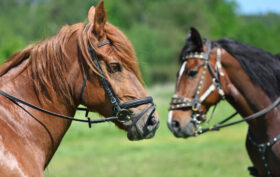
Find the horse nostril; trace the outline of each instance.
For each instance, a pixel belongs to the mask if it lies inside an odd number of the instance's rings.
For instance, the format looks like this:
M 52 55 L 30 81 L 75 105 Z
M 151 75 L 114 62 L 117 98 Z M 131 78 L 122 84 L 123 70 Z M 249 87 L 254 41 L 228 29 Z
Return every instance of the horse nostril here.
M 157 123 L 158 122 L 155 116 L 153 116 L 151 120 L 151 122 L 153 125 Z
M 147 121 L 146 124 L 147 127 L 146 127 L 149 132 L 151 132 L 157 129 L 155 128 L 157 127 L 159 122 L 155 116 L 154 115 L 150 115 L 150 116 Z
M 152 126 L 156 124 L 157 124 L 158 121 L 157 120 L 155 116 L 153 115 L 151 115 L 151 116 L 147 123 L 149 123 L 147 124 Z
M 180 130 L 180 122 L 176 120 L 172 120 L 171 125 L 173 130 L 177 132 Z

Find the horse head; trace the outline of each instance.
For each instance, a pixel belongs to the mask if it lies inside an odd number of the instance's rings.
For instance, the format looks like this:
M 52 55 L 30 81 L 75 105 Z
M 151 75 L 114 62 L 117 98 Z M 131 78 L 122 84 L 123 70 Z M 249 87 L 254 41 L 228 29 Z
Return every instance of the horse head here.
M 140 72 L 137 65 L 137 61 L 134 50 L 130 42 L 122 32 L 112 25 L 107 22 L 107 17 L 103 1 L 95 8 L 91 7 L 88 17 L 90 22 L 87 26 L 84 32 L 86 33 L 86 41 L 85 45 L 92 49 L 92 54 L 85 50 L 82 51 L 85 60 L 82 61 L 82 70 L 88 72 L 84 78 L 87 77 L 83 93 L 80 93 L 80 97 L 81 103 L 93 111 L 95 111 L 106 117 L 114 115 L 120 118 L 114 123 L 120 128 L 128 131 L 128 138 L 131 140 L 136 140 L 144 138 L 152 138 L 159 124 L 158 116 L 154 108 L 154 104 L 151 98 L 149 98 L 144 88 Z M 85 43 L 83 41 L 79 43 Z
M 210 106 L 214 105 L 224 96 L 224 92 L 222 88 L 222 84 L 221 77 L 226 77 L 223 69 L 221 65 L 221 51 L 218 47 L 213 48 L 211 41 L 203 41 L 199 33 L 195 28 L 191 28 L 187 38 L 186 43 L 181 52 L 180 59 L 181 68 L 177 74 L 177 81 L 174 95 L 172 99 L 169 111 L 168 126 L 175 136 L 184 138 L 197 135 L 201 129 L 200 124 L 206 121 L 206 114 Z

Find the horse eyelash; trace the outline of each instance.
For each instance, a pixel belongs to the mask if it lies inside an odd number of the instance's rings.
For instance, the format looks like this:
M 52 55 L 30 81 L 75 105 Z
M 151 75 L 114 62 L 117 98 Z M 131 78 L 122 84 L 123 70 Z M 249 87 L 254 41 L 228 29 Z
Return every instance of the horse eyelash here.
M 192 78 L 196 76 L 198 73 L 198 71 L 196 70 L 190 70 L 187 74 L 188 76 Z

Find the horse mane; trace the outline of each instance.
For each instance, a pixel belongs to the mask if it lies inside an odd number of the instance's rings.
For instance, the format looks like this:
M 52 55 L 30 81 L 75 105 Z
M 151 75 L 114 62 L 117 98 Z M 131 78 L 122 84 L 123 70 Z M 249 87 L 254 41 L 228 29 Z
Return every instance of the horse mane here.
M 272 101 L 280 95 L 280 55 L 275 55 L 258 48 L 254 47 L 250 45 L 241 43 L 237 41 L 228 38 L 224 38 L 215 42 L 229 53 L 238 60 L 244 70 L 248 75 L 252 81 L 254 83 L 262 88 Z
M 277 57 L 280 61 L 280 54 L 279 53 L 274 55 Z
M 72 105 L 74 104 L 73 96 L 73 92 L 67 83 L 66 76 L 67 70 L 65 57 L 72 57 L 67 55 L 66 43 L 70 40 L 73 35 L 77 34 L 77 43 L 80 66 L 83 72 L 84 68 L 82 63 L 87 63 L 95 74 L 99 74 L 93 62 L 89 62 L 90 55 L 88 49 L 89 45 L 86 27 L 87 23 L 80 23 L 70 26 L 64 26 L 57 35 L 53 37 L 29 46 L 23 50 L 16 53 L 9 58 L 0 68 L 0 77 L 6 74 L 9 70 L 23 62 L 24 60 L 28 60 L 28 62 L 23 69 L 28 69 L 29 76 L 33 81 L 35 90 L 40 101 L 53 101 L 58 98 L 62 98 Z M 134 72 L 139 79 L 142 80 L 137 64 L 137 59 L 132 45 L 123 33 L 119 29 L 108 23 L 105 26 L 105 33 L 111 42 L 112 48 L 121 59 L 121 63 L 127 68 Z M 97 48 L 96 50 L 97 55 L 101 55 Z M 96 43 L 97 43 L 97 39 L 93 37 Z M 103 60 L 105 57 L 100 56 Z

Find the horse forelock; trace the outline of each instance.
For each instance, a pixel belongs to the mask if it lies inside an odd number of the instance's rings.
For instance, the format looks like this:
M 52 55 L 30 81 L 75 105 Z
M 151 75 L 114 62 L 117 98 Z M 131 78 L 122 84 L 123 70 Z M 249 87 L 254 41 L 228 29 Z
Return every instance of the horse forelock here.
M 111 52 L 118 56 L 119 61 L 121 65 L 122 65 L 135 74 L 140 81 L 142 81 L 142 79 L 140 71 L 138 67 L 138 64 L 136 55 L 133 47 L 131 43 L 125 35 L 116 27 L 109 23 L 106 23 L 104 31 L 107 38 L 108 39 L 109 39 L 111 43 L 112 50 Z M 85 60 L 85 61 L 96 74 L 99 74 L 94 63 L 89 60 L 91 57 L 88 50 L 89 45 L 90 45 L 88 41 L 89 40 L 93 41 L 92 44 L 96 44 L 99 42 L 94 42 L 98 41 L 92 34 L 89 38 L 88 33 L 89 33 L 85 27 L 81 34 L 79 38 L 79 47 L 82 55 Z M 99 49 L 94 46 L 93 47 L 98 56 L 102 56 L 102 58 L 106 60 L 106 54 L 99 52 Z
M 131 43 L 125 35 L 116 27 L 108 23 L 107 23 L 105 27 L 105 32 L 108 38 L 112 43 L 112 46 L 115 53 L 119 56 L 121 64 L 125 66 L 128 69 L 135 73 L 135 74 L 141 82 L 142 80 L 142 79 L 140 71 L 138 67 L 138 63 L 134 49 Z

